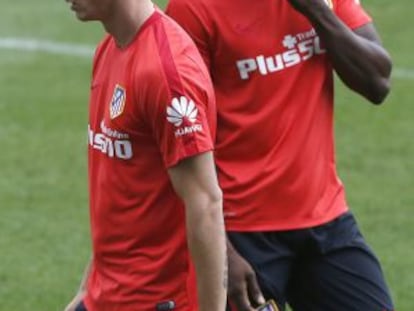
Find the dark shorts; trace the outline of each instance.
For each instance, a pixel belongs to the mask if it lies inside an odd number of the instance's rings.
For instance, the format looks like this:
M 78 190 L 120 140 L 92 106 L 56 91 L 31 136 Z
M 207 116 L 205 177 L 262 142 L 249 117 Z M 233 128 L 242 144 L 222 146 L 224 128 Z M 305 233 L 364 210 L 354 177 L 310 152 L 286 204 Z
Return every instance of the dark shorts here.
M 281 310 L 285 310 L 285 304 L 288 303 L 294 311 L 393 311 L 393 304 L 379 262 L 364 240 L 351 213 L 347 213 L 332 221 L 323 225 L 307 229 L 273 232 L 229 232 L 228 236 L 234 246 L 244 258 L 248 260 L 256 271 L 261 288 L 266 299 L 272 298 L 276 300 Z
M 79 302 L 81 303 L 76 307 L 75 311 L 87 311 L 86 307 L 85 307 L 83 302 Z

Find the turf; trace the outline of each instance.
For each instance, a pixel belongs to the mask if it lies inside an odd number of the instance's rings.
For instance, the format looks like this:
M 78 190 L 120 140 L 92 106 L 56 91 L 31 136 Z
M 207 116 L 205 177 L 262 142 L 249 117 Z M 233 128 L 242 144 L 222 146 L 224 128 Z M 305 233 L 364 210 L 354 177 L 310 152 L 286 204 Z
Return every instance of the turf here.
M 0 49 L 0 160 L 3 164 L 0 173 L 0 311 L 62 310 L 77 288 L 83 267 L 89 256 L 89 239 L 86 174 L 86 128 L 88 95 L 91 59 L 86 58 Z M 396 75 L 393 79 L 393 89 L 384 106 L 375 107 L 348 91 L 338 83 L 336 113 L 336 140 L 339 171 L 346 186 L 348 201 L 358 219 L 365 235 L 381 260 L 395 300 L 397 311 L 409 311 L 413 309 L 414 276 L 412 272 L 414 253 L 413 235 L 414 177 L 414 130 L 412 108 L 414 79 Z M 33 38 L 94 45 L 103 34 L 99 24 L 84 24 L 77 22 L 63 1 L 16 1 L 1 2 L 0 37 Z M 414 70 L 414 57 L 412 51 L 414 32 L 410 20 L 414 5 L 412 1 L 365 0 L 365 5 L 375 19 L 385 45 L 391 51 L 395 68 Z

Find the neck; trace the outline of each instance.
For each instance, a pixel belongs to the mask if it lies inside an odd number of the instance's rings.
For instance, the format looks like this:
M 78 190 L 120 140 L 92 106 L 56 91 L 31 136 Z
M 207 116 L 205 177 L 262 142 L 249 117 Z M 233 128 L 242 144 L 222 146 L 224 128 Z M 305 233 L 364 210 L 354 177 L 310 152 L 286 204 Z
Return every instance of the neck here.
M 111 13 L 108 19 L 102 21 L 103 25 L 107 32 L 113 36 L 116 42 L 117 46 L 121 48 L 127 46 L 132 41 L 142 25 L 154 11 L 154 4 L 149 0 L 124 0 L 120 1 L 117 1 L 111 11 Z

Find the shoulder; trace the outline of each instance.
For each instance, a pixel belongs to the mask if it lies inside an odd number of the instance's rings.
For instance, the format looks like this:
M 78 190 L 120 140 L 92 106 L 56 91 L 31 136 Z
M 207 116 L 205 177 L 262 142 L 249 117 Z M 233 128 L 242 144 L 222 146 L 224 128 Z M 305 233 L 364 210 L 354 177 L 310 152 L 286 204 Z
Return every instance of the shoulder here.
M 210 87 L 209 74 L 201 57 L 194 43 L 186 32 L 174 21 L 163 13 L 158 11 L 158 17 L 146 30 L 143 39 L 135 44 L 132 51 L 129 56 L 131 64 L 130 69 L 132 72 L 132 84 L 137 94 L 153 97 L 158 96 L 167 97 L 185 93 L 187 89 L 199 88 L 203 85 Z
M 179 19 L 187 17 L 190 15 L 197 18 L 208 19 L 212 13 L 220 9 L 223 1 L 221 0 L 169 0 L 166 10 L 167 14 L 174 17 Z M 223 14 L 223 12 L 220 13 Z
M 333 5 L 333 9 L 335 13 L 349 28 L 354 29 L 360 27 L 364 25 L 372 22 L 372 18 L 365 10 L 362 5 L 360 0 L 331 0 Z
M 111 44 L 112 38 L 111 36 L 107 34 L 102 39 L 98 44 L 95 50 L 95 58 L 96 58 L 102 55 L 108 48 Z
M 176 74 L 180 76 L 190 74 L 195 78 L 201 75 L 208 75 L 205 65 L 194 42 L 186 32 L 173 20 L 164 14 L 162 16 L 158 24 L 154 26 L 154 41 L 156 46 L 159 62 L 161 69 L 167 77 L 169 77 Z
M 200 8 L 213 4 L 215 0 L 170 0 L 168 4 L 168 7 L 172 7 L 170 6 L 185 8 L 183 7 Z
M 172 18 L 161 12 L 160 13 L 161 17 L 157 25 L 155 25 L 156 29 L 155 34 L 157 42 L 164 42 L 168 41 L 169 44 L 174 51 L 178 51 L 183 50 L 187 47 L 192 44 L 192 40 L 185 30 Z
M 96 47 L 93 59 L 93 67 L 92 71 L 94 75 L 96 70 L 96 69 L 105 57 L 105 55 L 108 51 L 110 49 L 111 43 L 112 40 L 110 35 L 105 35 L 105 36 Z

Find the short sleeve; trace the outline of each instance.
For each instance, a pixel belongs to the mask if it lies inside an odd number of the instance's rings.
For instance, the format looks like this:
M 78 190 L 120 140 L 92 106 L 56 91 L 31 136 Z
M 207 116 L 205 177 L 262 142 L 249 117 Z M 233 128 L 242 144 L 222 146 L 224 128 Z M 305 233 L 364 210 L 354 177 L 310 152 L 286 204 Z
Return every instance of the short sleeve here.
M 190 57 L 191 51 L 186 51 L 178 55 L 171 54 L 162 56 L 160 75 L 157 79 L 150 83 L 151 87 L 148 90 L 148 95 L 145 101 L 144 116 L 161 154 L 165 167 L 171 167 L 184 159 L 214 149 L 213 145 L 216 127 L 216 112 L 213 87 L 204 64 L 194 45 L 193 50 L 197 53 L 199 64 Z
M 185 0 L 170 0 L 166 9 L 166 13 L 176 21 L 190 36 L 195 43 L 204 61 L 210 70 L 211 58 L 212 53 L 210 49 L 212 48 L 211 39 L 212 35 L 211 22 L 204 9 L 198 1 L 192 0 L 189 1 Z
M 368 14 L 361 5 L 360 0 L 336 0 L 334 5 L 334 9 L 337 15 L 350 29 L 354 29 L 362 26 L 371 22 L 372 22 L 372 18 Z

